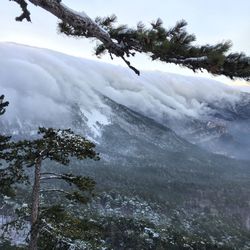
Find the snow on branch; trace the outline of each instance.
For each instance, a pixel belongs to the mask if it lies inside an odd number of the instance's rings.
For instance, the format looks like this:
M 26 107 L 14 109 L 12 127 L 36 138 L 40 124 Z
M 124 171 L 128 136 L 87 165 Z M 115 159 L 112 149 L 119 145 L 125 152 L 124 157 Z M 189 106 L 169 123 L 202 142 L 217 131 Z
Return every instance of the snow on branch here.
M 43 230 L 47 232 L 49 234 L 53 236 L 58 238 L 59 241 L 67 245 L 68 247 L 69 245 L 69 249 L 75 249 L 75 244 L 69 239 L 65 237 L 58 235 L 57 232 L 58 230 L 49 223 L 44 219 L 42 219 L 41 222 L 42 222 L 42 226 L 41 230 Z
M 114 55 L 122 59 L 130 69 L 132 69 L 136 74 L 140 74 L 139 70 L 132 66 L 128 58 L 136 53 L 144 53 L 150 56 L 152 60 L 159 60 L 166 63 L 174 63 L 191 69 L 195 71 L 204 69 L 215 75 L 224 75 L 232 78 L 236 77 L 250 81 L 250 68 L 249 57 L 241 53 L 235 53 L 227 54 L 232 45 L 230 41 L 223 42 L 213 45 L 209 45 L 197 46 L 192 43 L 196 40 L 195 35 L 188 33 L 185 28 L 187 24 L 184 20 L 179 21 L 173 28 L 169 29 L 164 28 L 161 20 L 159 19 L 155 22 L 151 23 L 152 27 L 148 28 L 140 22 L 136 28 L 128 28 L 127 25 L 115 25 L 116 20 L 116 16 L 92 19 L 84 12 L 78 12 L 69 8 L 69 7 L 62 3 L 62 0 L 9 0 L 16 2 L 22 8 L 22 14 L 16 18 L 17 21 L 30 20 L 30 13 L 27 8 L 27 4 L 30 3 L 45 10 L 55 16 L 60 20 L 59 27 L 60 31 L 69 36 L 77 37 L 94 38 L 100 41 L 95 50 L 95 53 L 98 57 L 108 51 L 112 60 Z
M 171 58 L 168 59 L 169 61 L 175 63 L 180 63 L 178 64 L 183 63 L 183 64 L 186 63 L 201 62 L 208 60 L 208 57 L 207 56 L 204 56 L 200 57 L 192 57 L 183 59 Z
M 71 195 L 72 194 L 62 189 L 44 189 L 40 191 L 41 193 L 46 192 L 59 192 L 67 195 Z
M 122 58 L 131 69 L 137 74 L 139 74 L 139 72 L 136 68 L 132 67 L 128 61 L 124 60 L 124 55 L 127 53 L 124 48 L 120 44 L 116 42 L 110 37 L 109 33 L 102 28 L 85 13 L 83 12 L 78 12 L 73 10 L 66 6 L 67 5 L 62 4 L 60 0 L 51 0 L 47 1 L 41 0 L 26 0 L 29 2 L 49 12 L 68 25 L 76 29 L 80 27 L 83 32 L 84 30 L 84 37 L 90 37 L 95 38 L 102 42 L 105 47 L 109 52 L 109 53 Z M 26 20 L 31 21 L 30 17 L 30 13 L 27 8 L 27 3 L 23 0 L 9 0 L 14 1 L 19 4 L 23 12 L 22 15 L 16 18 L 17 21 L 23 21 L 23 19 L 28 19 Z

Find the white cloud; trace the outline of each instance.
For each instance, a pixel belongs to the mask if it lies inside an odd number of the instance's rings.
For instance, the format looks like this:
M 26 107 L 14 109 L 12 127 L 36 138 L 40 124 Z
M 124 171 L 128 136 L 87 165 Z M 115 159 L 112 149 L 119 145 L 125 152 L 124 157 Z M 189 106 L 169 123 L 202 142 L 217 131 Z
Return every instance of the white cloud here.
M 224 101 L 233 102 L 239 99 L 239 90 L 215 81 L 203 78 L 183 76 L 172 74 L 156 72 L 142 72 L 140 78 L 135 74 L 130 69 L 73 57 L 51 51 L 13 44 L 0 43 L 0 93 L 6 94 L 6 98 L 11 104 L 4 118 L 11 122 L 15 119 L 25 122 L 29 121 L 41 124 L 45 122 L 49 122 L 59 124 L 66 124 L 71 115 L 71 108 L 75 103 L 79 104 L 81 109 L 90 117 L 92 113 L 96 123 L 98 120 L 96 115 L 105 105 L 99 96 L 99 93 L 108 97 L 137 111 L 145 113 L 149 116 L 158 119 L 166 115 L 170 117 L 181 118 L 185 116 L 194 117 L 198 117 L 206 114 L 209 110 L 205 103 L 223 100 Z M 100 124 L 106 119 L 100 115 Z

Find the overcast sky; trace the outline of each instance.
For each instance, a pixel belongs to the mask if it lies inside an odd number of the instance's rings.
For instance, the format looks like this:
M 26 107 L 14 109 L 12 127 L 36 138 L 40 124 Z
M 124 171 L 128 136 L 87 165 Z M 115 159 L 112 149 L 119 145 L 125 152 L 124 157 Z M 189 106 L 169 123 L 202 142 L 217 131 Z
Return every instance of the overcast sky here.
M 163 20 L 165 27 L 172 27 L 179 19 L 185 19 L 188 23 L 188 31 L 196 35 L 198 44 L 221 42 L 228 39 L 233 41 L 233 46 L 232 50 L 238 52 L 243 51 L 250 56 L 250 0 L 164 0 L 105 0 L 93 0 L 89 1 L 81 0 L 63 0 L 63 2 L 71 8 L 79 11 L 83 10 L 92 18 L 99 16 L 105 16 L 115 13 L 118 17 L 118 22 L 122 24 L 136 25 L 138 21 L 143 21 L 146 25 L 159 17 Z M 14 18 L 20 14 L 20 10 L 16 4 L 7 0 L 1 0 L 0 17 L 1 15 L 0 30 L 0 41 L 8 41 L 26 44 L 39 47 L 44 47 L 80 57 L 91 58 L 97 60 L 93 53 L 93 48 L 96 44 L 89 40 L 69 38 L 63 35 L 59 35 L 56 27 L 57 19 L 50 14 L 37 7 L 29 6 L 32 16 L 32 23 L 25 22 L 21 23 L 15 22 Z M 140 69 L 158 70 L 167 71 L 184 74 L 192 74 L 192 72 L 178 67 L 157 62 L 151 62 L 141 55 L 133 59 L 133 65 Z M 101 60 L 111 63 L 124 64 L 119 60 L 111 61 L 109 57 L 106 57 Z M 223 81 L 228 81 L 224 78 L 218 78 Z

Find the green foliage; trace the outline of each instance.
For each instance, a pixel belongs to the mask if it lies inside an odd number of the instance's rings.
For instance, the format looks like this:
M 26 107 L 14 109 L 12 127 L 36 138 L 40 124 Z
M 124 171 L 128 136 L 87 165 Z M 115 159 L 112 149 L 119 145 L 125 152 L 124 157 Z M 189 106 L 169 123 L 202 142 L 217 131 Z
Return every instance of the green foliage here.
M 85 218 L 79 218 L 75 216 L 71 213 L 67 211 L 60 205 L 55 205 L 43 210 L 42 213 L 42 217 L 47 219 L 42 221 L 41 228 L 39 244 L 42 249 L 69 249 L 70 245 L 75 243 L 75 241 L 80 240 L 88 241 L 92 245 L 96 246 L 101 243 L 98 239 L 99 232 L 101 231 L 101 225 L 99 225 L 95 222 Z M 53 228 L 49 226 L 53 224 Z
M 43 160 L 47 159 L 55 161 L 63 165 L 68 165 L 71 157 L 75 157 L 80 160 L 88 158 L 98 160 L 99 158 L 98 154 L 94 150 L 95 145 L 83 137 L 79 135 L 75 135 L 70 129 L 64 130 L 48 128 L 39 128 L 38 134 L 43 137 L 32 141 L 25 140 L 16 142 L 12 142 L 10 145 L 11 152 L 10 156 L 10 160 L 14 160 L 17 166 L 19 164 L 25 165 L 30 168 L 36 164 L 38 159 Z
M 51 193 L 52 192 L 57 192 L 65 194 L 66 198 L 71 201 L 85 203 L 89 201 L 92 196 L 92 192 L 95 186 L 95 182 L 92 178 L 66 173 L 67 174 L 47 173 L 41 171 L 43 161 L 50 160 L 65 166 L 69 165 L 71 159 L 74 158 L 81 160 L 88 158 L 96 160 L 99 160 L 99 155 L 94 151 L 95 146 L 93 143 L 81 136 L 75 134 L 69 129 L 64 130 L 48 128 L 39 128 L 38 133 L 38 138 L 33 140 L 22 140 L 15 142 L 9 140 L 9 137 L 1 137 L 0 148 L 1 160 L 4 160 L 5 167 L 0 169 L 0 179 L 1 193 L 9 196 L 14 195 L 15 188 L 19 183 L 26 184 L 30 184 L 29 180 L 31 176 L 27 169 L 32 167 L 35 168 L 35 180 L 33 184 L 33 196 L 39 197 L 41 192 Z M 40 189 L 40 181 L 44 181 L 55 180 L 63 180 L 71 186 L 73 185 L 76 189 L 68 191 L 63 189 Z M 56 216 L 62 216 L 63 214 L 59 207 L 52 207 L 51 209 L 47 209 L 47 213 L 43 212 L 37 217 L 38 224 L 31 224 L 31 232 L 38 226 L 40 232 L 40 228 L 46 221 L 43 215 L 48 214 L 49 211 L 55 211 L 59 214 Z M 13 226 L 17 231 L 18 225 L 27 224 L 27 210 L 25 216 L 20 216 L 20 212 L 16 211 L 17 220 L 12 221 L 8 226 Z M 28 208 L 28 213 L 33 212 L 34 200 L 32 197 L 32 203 Z M 51 228 L 46 230 L 54 231 L 54 225 L 51 225 Z M 55 229 L 57 233 L 59 229 Z M 40 202 L 37 206 L 40 207 Z
M 28 177 L 25 173 L 24 169 L 22 168 L 20 156 L 19 158 L 16 150 L 12 151 L 11 152 L 12 142 L 10 142 L 10 137 L 8 137 L 0 135 L 0 160 L 1 158 L 0 167 L 0 193 L 4 195 L 10 196 L 14 196 L 15 194 L 15 189 L 13 186 L 18 184 L 19 183 L 28 183 Z M 12 161 L 15 159 L 15 162 Z
M 95 182 L 92 178 L 81 176 L 75 176 L 71 174 L 64 174 L 66 175 L 62 175 L 62 179 L 69 183 L 70 185 L 74 184 L 79 190 L 84 191 L 92 191 L 94 188 L 96 183 Z
M 8 143 L 11 137 L 0 135 L 0 160 L 3 159 L 4 159 L 5 155 L 3 152 L 4 151 L 8 148 Z M 9 102 L 5 102 L 3 101 L 4 99 L 4 95 L 1 95 L 0 98 L 0 115 L 3 115 L 5 112 L 5 106 L 6 108 L 9 104 Z M 1 163 L 0 161 L 0 165 L 1 167 Z
M 15 192 L 14 191 L 11 187 L 12 184 L 17 181 L 20 177 L 19 175 L 14 176 L 16 173 L 11 168 L 5 169 L 5 168 L 2 164 L 2 160 L 6 160 L 7 156 L 7 150 L 9 147 L 10 137 L 8 136 L 0 135 L 0 183 L 0 192 L 5 195 L 9 196 L 13 196 Z M 4 95 L 0 95 L 0 115 L 4 114 L 6 110 L 5 108 L 9 105 L 9 102 L 4 102 Z
M 77 187 L 79 191 L 75 191 L 71 193 L 66 194 L 66 196 L 65 197 L 70 200 L 83 203 L 88 203 L 92 196 L 92 192 L 94 189 L 96 184 L 94 180 L 93 179 L 89 177 L 79 176 L 75 176 L 71 174 L 65 174 L 63 175 L 59 178 L 65 181 L 71 186 L 73 185 Z
M 95 18 L 96 23 L 109 33 L 110 37 L 120 45 L 124 51 L 124 55 L 129 56 L 134 56 L 135 52 L 144 53 L 150 56 L 152 60 L 159 60 L 163 62 L 177 64 L 191 69 L 195 71 L 204 69 L 213 74 L 218 75 L 222 74 L 231 78 L 235 77 L 250 80 L 250 58 L 242 53 L 235 53 L 227 54 L 232 45 L 231 41 L 227 41 L 212 45 L 207 44 L 202 46 L 194 45 L 196 38 L 194 34 L 189 34 L 186 30 L 187 22 L 184 20 L 177 22 L 175 26 L 169 29 L 164 28 L 162 20 L 158 19 L 154 22 L 151 23 L 151 27 L 147 28 L 143 23 L 139 22 L 136 28 L 130 28 L 126 25 L 116 25 L 117 19 L 115 15 L 103 18 L 99 17 Z M 59 25 L 59 31 L 69 36 L 80 37 L 89 37 L 89 35 L 81 26 L 73 27 L 66 23 L 62 22 Z M 95 55 L 100 56 L 109 50 L 101 42 L 95 49 Z M 135 70 L 123 57 L 128 66 Z
M 4 102 L 4 95 L 1 95 L 0 98 L 0 115 L 3 115 L 4 114 L 6 109 L 5 109 L 9 104 L 9 102 L 8 101 Z
M 12 244 L 8 241 L 6 240 L 2 242 L 0 242 L 0 249 L 7 250 L 25 250 L 25 249 L 24 247 L 20 247 L 11 245 Z
M 63 209 L 59 206 L 55 206 L 46 211 L 46 221 L 47 225 L 56 225 L 52 234 L 50 230 L 46 230 L 46 223 L 41 231 L 40 244 L 41 249 L 69 249 L 70 246 L 82 246 L 78 249 L 117 249 L 121 250 L 125 249 L 162 250 L 168 249 L 173 250 L 212 250 L 216 249 L 227 250 L 234 249 L 225 245 L 220 245 L 199 237 L 179 231 L 173 227 L 163 227 L 157 226 L 150 222 L 145 220 L 136 220 L 135 218 L 119 217 L 115 216 L 109 217 L 105 217 L 91 214 L 91 217 L 77 218 L 72 214 Z
M 64 130 L 48 128 L 39 128 L 38 134 L 42 137 L 32 141 L 24 140 L 16 142 L 9 142 L 9 137 L 5 137 L 1 136 L 0 148 L 2 149 L 0 152 L 1 159 L 3 159 L 8 163 L 8 167 L 0 170 L 1 187 L 2 186 L 1 192 L 4 192 L 12 186 L 18 183 L 22 183 L 29 184 L 28 177 L 25 173 L 24 166 L 29 167 L 33 167 L 39 161 L 47 159 L 58 162 L 63 165 L 68 165 L 72 157 L 82 160 L 88 158 L 98 160 L 99 156 L 94 150 L 95 145 L 80 135 L 75 135 L 70 129 Z M 81 190 L 92 188 L 94 187 L 94 182 L 85 177 L 76 177 L 64 174 L 63 179 L 69 183 L 72 183 Z
M 29 184 L 28 177 L 25 173 L 24 166 L 29 167 L 33 167 L 38 161 L 42 161 L 47 159 L 58 162 L 63 165 L 68 165 L 72 157 L 82 160 L 88 158 L 96 160 L 99 160 L 99 156 L 94 150 L 95 145 L 80 135 L 75 135 L 70 129 L 64 130 L 48 128 L 39 128 L 38 134 L 43 137 L 32 141 L 24 140 L 16 142 L 9 142 L 10 137 L 0 136 L 0 157 L 8 163 L 8 167 L 1 169 L 0 173 L 1 185 L 4 187 L 0 190 L 4 192 L 4 188 L 9 188 L 12 184 L 23 183 Z M 74 176 L 70 174 L 65 174 L 63 175 L 54 177 L 64 180 L 71 185 L 73 184 L 81 191 L 92 191 L 96 183 L 91 178 L 79 176 Z

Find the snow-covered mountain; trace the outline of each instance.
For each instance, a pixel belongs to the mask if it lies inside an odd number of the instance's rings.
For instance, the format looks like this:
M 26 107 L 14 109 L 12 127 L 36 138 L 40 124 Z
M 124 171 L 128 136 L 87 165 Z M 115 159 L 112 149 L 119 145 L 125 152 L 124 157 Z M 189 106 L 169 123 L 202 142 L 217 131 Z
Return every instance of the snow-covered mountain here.
M 157 72 L 142 72 L 140 78 L 129 70 L 121 67 L 73 57 L 47 50 L 9 43 L 0 43 L 0 92 L 5 94 L 11 104 L 5 116 L 1 119 L 2 125 L 2 130 L 15 134 L 26 133 L 35 133 L 37 126 L 72 127 L 77 127 L 83 133 L 97 142 L 101 139 L 102 130 L 117 118 L 117 106 L 122 105 L 130 110 L 149 118 L 174 131 L 180 136 L 193 143 L 200 145 L 209 150 L 229 156 L 249 159 L 250 153 L 249 125 L 250 113 L 250 95 L 239 90 L 209 79 L 183 76 Z
M 230 228 L 232 234 L 236 233 L 239 223 L 241 230 L 250 230 L 250 166 L 250 95 L 239 90 L 213 80 L 158 72 L 141 72 L 140 78 L 128 69 L 120 67 L 70 56 L 49 50 L 8 43 L 0 43 L 0 93 L 5 95 L 10 104 L 0 122 L 0 133 L 12 134 L 14 138 L 34 136 L 38 126 L 70 128 L 88 137 L 96 143 L 101 156 L 101 162 L 87 162 L 83 168 L 82 163 L 77 162 L 72 170 L 93 176 L 97 181 L 99 189 L 108 192 L 112 190 L 126 196 L 138 197 L 149 202 L 157 202 L 161 212 L 157 223 L 167 220 L 166 214 L 176 216 L 177 209 L 183 229 L 200 231 L 197 225 L 191 225 L 194 220 L 202 220 L 204 213 L 209 214 L 208 224 L 220 219 L 229 225 L 237 218 L 237 226 Z M 221 213 L 225 213 L 222 220 L 220 216 Z

